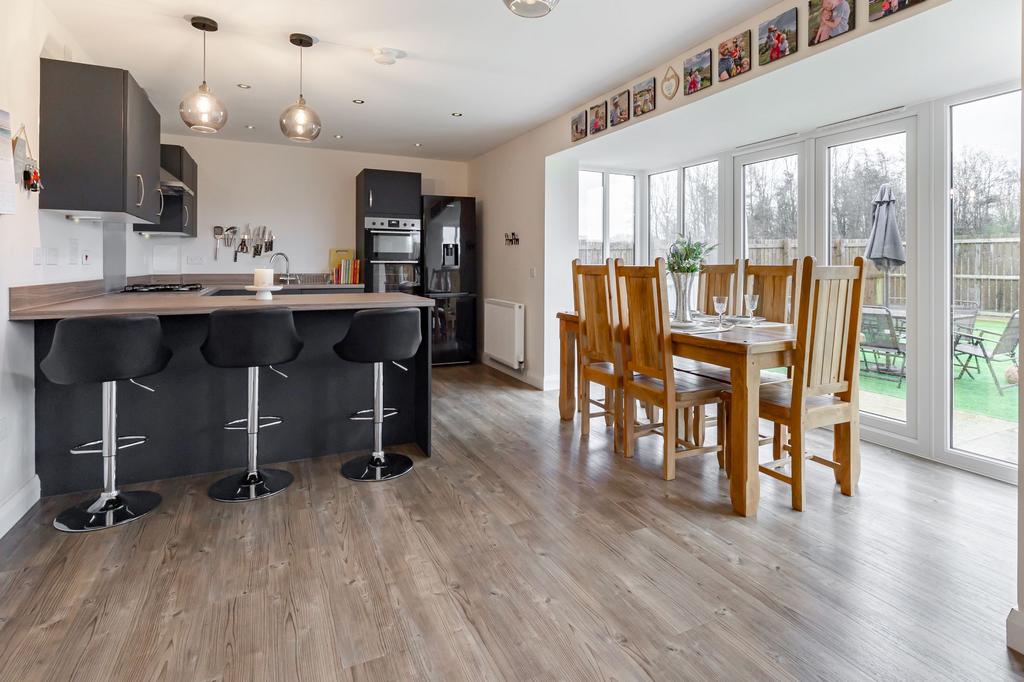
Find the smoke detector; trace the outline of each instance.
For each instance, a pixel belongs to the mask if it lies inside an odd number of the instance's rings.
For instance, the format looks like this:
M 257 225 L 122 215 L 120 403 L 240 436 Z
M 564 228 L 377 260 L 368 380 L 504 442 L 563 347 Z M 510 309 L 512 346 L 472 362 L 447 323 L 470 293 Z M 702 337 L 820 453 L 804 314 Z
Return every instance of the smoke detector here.
M 395 64 L 397 60 L 406 58 L 407 53 L 399 49 L 383 47 L 379 47 L 372 50 L 375 62 L 382 65 L 391 65 Z

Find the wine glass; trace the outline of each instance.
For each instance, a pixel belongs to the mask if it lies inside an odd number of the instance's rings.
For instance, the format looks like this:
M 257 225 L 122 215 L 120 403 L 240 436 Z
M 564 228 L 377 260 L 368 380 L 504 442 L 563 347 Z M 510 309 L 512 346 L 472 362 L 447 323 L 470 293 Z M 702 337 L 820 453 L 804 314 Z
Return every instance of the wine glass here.
M 718 329 L 724 329 L 723 317 L 727 309 L 729 298 L 724 296 L 715 296 L 713 299 L 714 310 L 718 315 Z
M 746 294 L 744 297 L 744 302 L 747 309 L 751 325 L 753 326 L 755 322 L 754 315 L 759 303 L 759 295 L 755 294 Z

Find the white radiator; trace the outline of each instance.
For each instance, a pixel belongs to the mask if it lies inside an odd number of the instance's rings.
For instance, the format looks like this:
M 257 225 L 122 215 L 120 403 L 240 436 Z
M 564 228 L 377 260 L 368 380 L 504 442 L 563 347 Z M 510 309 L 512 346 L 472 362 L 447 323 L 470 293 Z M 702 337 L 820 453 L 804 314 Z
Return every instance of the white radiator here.
M 494 360 L 518 370 L 522 368 L 524 363 L 524 325 L 524 304 L 495 299 L 486 299 L 484 311 L 484 354 Z

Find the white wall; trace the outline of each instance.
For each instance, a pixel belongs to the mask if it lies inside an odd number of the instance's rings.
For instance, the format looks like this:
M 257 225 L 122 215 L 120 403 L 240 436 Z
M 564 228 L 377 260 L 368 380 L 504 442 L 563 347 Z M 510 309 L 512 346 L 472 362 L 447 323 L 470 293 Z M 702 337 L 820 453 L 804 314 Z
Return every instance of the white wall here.
M 198 238 L 194 239 L 166 238 L 145 239 L 129 233 L 127 249 L 128 276 L 165 272 L 206 273 L 251 272 L 255 264 L 252 255 L 239 255 L 239 262 L 233 263 L 230 252 L 222 248 L 219 260 L 213 261 L 212 225 L 266 225 L 276 233 L 275 251 L 287 252 L 294 272 L 327 272 L 330 248 L 355 248 L 355 176 L 364 168 L 422 172 L 425 194 L 467 195 L 467 163 L 320 149 L 299 145 L 279 145 L 240 142 L 208 137 L 164 135 L 163 143 L 183 145 L 199 164 Z M 168 269 L 155 269 L 152 255 L 155 247 L 171 247 L 174 266 Z
M 552 122 L 481 156 L 470 163 L 470 195 L 478 197 L 479 218 L 484 228 L 483 242 L 482 297 L 503 299 L 525 304 L 526 343 L 525 348 L 526 365 L 523 379 L 537 387 L 542 387 L 544 382 L 543 352 L 545 319 L 543 302 L 545 282 L 544 238 L 545 208 L 543 200 L 545 189 L 545 158 L 559 149 L 565 131 L 559 122 Z M 521 238 L 519 246 L 505 246 L 504 234 L 517 232 Z M 576 223 L 572 222 L 572 232 L 576 233 Z
M 0 215 L 0 238 L 3 242 L 4 257 L 0 263 L 0 426 L 0 536 L 39 498 L 39 486 L 35 471 L 34 446 L 33 327 L 29 324 L 8 322 L 8 286 L 102 278 L 101 227 L 93 225 L 74 225 L 61 217 L 38 212 L 38 196 L 19 190 L 15 215 Z M 41 1 L 4 3 L 3 19 L 0 23 L 0 109 L 10 111 L 13 133 L 22 125 L 26 126 L 33 152 L 38 153 L 39 85 L 39 57 L 43 56 L 86 61 L 82 52 Z M 79 252 L 90 251 L 93 262 L 89 267 L 68 263 L 72 240 L 76 240 Z M 56 250 L 58 265 L 33 265 L 33 251 L 38 248 Z M 45 184 L 46 159 L 40 159 Z

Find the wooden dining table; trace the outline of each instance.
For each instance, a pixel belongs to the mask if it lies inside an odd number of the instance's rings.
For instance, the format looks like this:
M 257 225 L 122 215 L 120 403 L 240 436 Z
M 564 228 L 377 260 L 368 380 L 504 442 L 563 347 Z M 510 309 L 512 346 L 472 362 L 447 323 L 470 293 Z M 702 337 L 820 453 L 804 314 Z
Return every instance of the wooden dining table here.
M 765 369 L 793 366 L 796 343 L 796 329 L 791 325 L 766 324 L 760 327 L 737 326 L 727 331 L 698 334 L 672 331 L 673 355 L 727 368 L 731 371 L 732 399 L 730 427 L 731 449 L 730 476 L 730 495 L 734 511 L 741 516 L 756 515 L 759 501 L 758 461 L 760 441 L 759 427 L 760 373 Z M 575 313 L 561 312 L 557 314 L 560 332 L 560 357 L 559 404 L 561 420 L 572 421 L 576 413 L 578 363 L 576 342 L 580 323 Z

